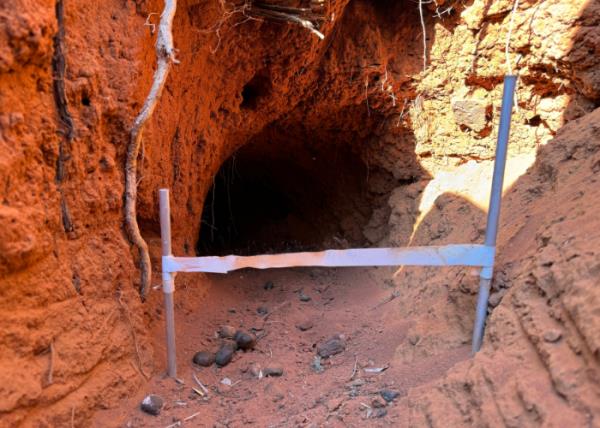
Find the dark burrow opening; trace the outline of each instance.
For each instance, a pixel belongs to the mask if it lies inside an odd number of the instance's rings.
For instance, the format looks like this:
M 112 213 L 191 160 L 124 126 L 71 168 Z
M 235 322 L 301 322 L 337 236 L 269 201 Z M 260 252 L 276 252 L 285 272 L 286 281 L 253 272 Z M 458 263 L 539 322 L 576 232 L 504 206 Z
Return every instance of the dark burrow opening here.
M 327 144 L 279 137 L 269 133 L 253 140 L 237 151 L 222 164 L 206 197 L 200 227 L 200 234 L 196 249 L 199 255 L 253 254 L 319 250 L 368 244 L 363 232 L 371 216 L 374 206 L 385 202 L 381 193 L 373 190 L 373 183 L 387 182 L 388 178 L 384 172 L 365 164 L 360 153 L 347 143 L 335 142 Z

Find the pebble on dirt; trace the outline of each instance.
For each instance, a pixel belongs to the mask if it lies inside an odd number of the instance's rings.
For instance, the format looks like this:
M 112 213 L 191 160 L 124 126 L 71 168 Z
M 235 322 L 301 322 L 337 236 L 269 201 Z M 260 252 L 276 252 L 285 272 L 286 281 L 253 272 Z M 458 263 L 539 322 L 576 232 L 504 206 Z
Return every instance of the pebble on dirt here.
M 283 368 L 279 367 L 268 367 L 263 370 L 263 375 L 266 377 L 279 377 L 283 375 Z
M 221 367 L 225 366 L 230 363 L 237 348 L 237 345 L 233 342 L 228 341 L 228 342 L 223 343 L 220 349 L 216 354 L 215 359 L 216 364 Z
M 252 363 L 248 368 L 248 370 L 252 376 L 259 379 L 263 377 L 263 373 L 261 369 L 261 366 L 257 363 Z
M 545 341 L 550 343 L 554 343 L 558 341 L 562 338 L 562 333 L 560 330 L 552 329 L 553 330 L 546 331 L 543 336 L 543 337 Z
M 239 349 L 246 350 L 250 350 L 254 348 L 256 344 L 256 337 L 251 334 L 241 330 L 238 330 L 233 337 L 236 342 Z
M 312 321 L 308 320 L 301 323 L 296 326 L 300 331 L 305 331 L 309 330 L 314 327 L 312 326 L 314 325 Z
M 195 354 L 193 358 L 193 362 L 198 365 L 200 366 L 207 367 L 211 366 L 215 361 L 215 354 L 211 352 L 204 351 L 200 351 Z
M 346 343 L 344 339 L 339 335 L 335 335 L 325 342 L 318 345 L 317 350 L 318 355 L 323 358 L 329 358 L 329 357 L 340 353 L 344 351 L 346 347 Z
M 380 391 L 380 394 L 383 399 L 387 402 L 391 402 L 397 398 L 400 394 L 399 392 L 384 389 Z
M 142 401 L 140 406 L 141 410 L 148 414 L 156 416 L 160 414 L 163 406 L 163 399 L 159 396 L 154 394 L 150 394 L 145 397 Z
M 271 281 L 266 281 L 263 287 L 266 290 L 272 290 L 274 287 L 274 283 Z
M 301 291 L 299 294 L 299 297 L 300 301 L 305 302 L 309 302 L 311 299 L 311 297 L 303 293 L 305 292 Z
M 269 313 L 268 308 L 264 306 L 261 306 L 257 308 L 257 312 L 258 314 L 263 316 Z

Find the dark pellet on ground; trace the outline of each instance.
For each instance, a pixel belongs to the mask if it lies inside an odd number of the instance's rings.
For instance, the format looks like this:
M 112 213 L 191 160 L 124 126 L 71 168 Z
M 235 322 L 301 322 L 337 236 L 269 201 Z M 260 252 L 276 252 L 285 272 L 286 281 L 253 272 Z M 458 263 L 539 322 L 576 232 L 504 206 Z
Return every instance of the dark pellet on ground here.
M 266 377 L 278 377 L 282 376 L 284 370 L 280 367 L 268 367 L 264 369 L 263 370 L 263 375 Z
M 225 342 L 216 354 L 215 361 L 218 366 L 222 367 L 230 363 L 237 348 L 237 345 L 233 342 Z
M 239 329 L 234 335 L 234 339 L 236 342 L 239 349 L 245 350 L 249 350 L 254 348 L 256 344 L 256 337 L 249 333 L 245 332 Z
M 272 281 L 268 281 L 264 284 L 263 288 L 266 290 L 272 290 L 274 287 L 274 285 Z
M 215 354 L 211 352 L 204 351 L 200 351 L 194 355 L 193 360 L 194 363 L 200 366 L 207 367 L 211 366 L 215 361 Z
M 396 391 L 386 390 L 381 390 L 380 393 L 381 397 L 387 402 L 391 402 L 395 399 L 400 395 L 400 393 Z
M 268 308 L 264 306 L 261 306 L 257 308 L 257 312 L 258 314 L 263 316 L 269 313 Z
M 163 406 L 163 399 L 159 396 L 154 394 L 150 394 L 143 399 L 140 406 L 141 410 L 148 414 L 156 416 L 159 415 Z

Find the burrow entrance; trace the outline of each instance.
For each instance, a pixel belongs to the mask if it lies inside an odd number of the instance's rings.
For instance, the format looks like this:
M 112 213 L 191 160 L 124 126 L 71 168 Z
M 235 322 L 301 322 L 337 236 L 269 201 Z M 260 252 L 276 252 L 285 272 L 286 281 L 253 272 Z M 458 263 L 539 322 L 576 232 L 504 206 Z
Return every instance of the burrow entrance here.
M 373 184 L 387 181 L 389 177 L 379 169 L 371 167 L 363 160 L 362 153 L 350 144 L 341 142 L 325 144 L 316 141 L 298 140 L 269 132 L 254 139 L 237 151 L 225 161 L 214 178 L 214 182 L 206 197 L 196 251 L 200 255 L 254 254 L 299 251 L 310 251 L 367 244 L 363 231 L 379 199 L 383 202 L 381 191 L 375 191 Z M 390 191 L 394 184 L 389 180 Z

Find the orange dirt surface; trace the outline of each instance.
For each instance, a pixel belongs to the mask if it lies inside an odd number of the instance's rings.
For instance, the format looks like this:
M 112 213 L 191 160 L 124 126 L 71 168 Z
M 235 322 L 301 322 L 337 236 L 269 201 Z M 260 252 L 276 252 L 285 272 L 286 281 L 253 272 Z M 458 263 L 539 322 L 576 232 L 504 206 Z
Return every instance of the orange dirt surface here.
M 394 357 L 395 346 L 405 341 L 412 321 L 401 316 L 389 300 L 393 292 L 383 279 L 391 276 L 387 269 L 366 269 L 360 268 L 338 269 L 309 268 L 266 271 L 245 271 L 225 276 L 210 275 L 199 285 L 188 285 L 179 291 L 181 304 L 176 309 L 179 378 L 186 383 L 179 384 L 161 375 L 154 377 L 150 383 L 116 412 L 112 411 L 97 414 L 97 426 L 103 426 L 108 421 L 114 421 L 115 426 L 154 427 L 165 426 L 200 412 L 189 424 L 193 426 L 240 426 L 248 424 L 259 426 L 361 426 L 372 421 L 375 426 L 383 424 L 382 420 L 366 419 L 374 398 L 379 397 L 379 390 L 388 389 L 405 396 L 409 389 L 441 377 L 450 366 L 469 357 L 469 347 L 464 345 L 425 359 L 406 364 Z M 200 350 L 217 350 L 221 340 L 214 335 L 222 324 L 248 330 L 256 327 L 259 340 L 255 351 L 238 351 L 231 363 L 223 368 L 201 368 L 192 364 L 192 356 Z M 322 360 L 324 371 L 320 374 L 312 367 L 318 345 L 336 334 L 344 334 L 347 344 L 345 352 Z M 139 412 L 139 404 L 144 394 L 152 392 L 161 395 L 167 403 L 159 418 Z M 259 380 L 248 368 L 257 363 L 262 368 L 283 367 L 283 377 L 265 377 Z M 385 425 L 398 424 L 403 418 L 396 406 L 389 406 Z M 161 323 L 156 333 L 157 352 L 164 367 L 164 336 Z M 191 389 L 200 389 L 192 373 L 209 389 L 205 400 Z M 364 367 L 390 367 L 381 374 L 370 374 L 363 371 Z M 261 305 L 273 313 L 266 319 L 256 311 Z M 303 332 L 297 327 L 307 321 L 312 322 L 313 327 Z M 300 292 L 312 298 L 308 303 L 299 299 Z M 273 281 L 274 288 L 266 291 L 263 286 L 268 281 Z M 223 378 L 231 379 L 232 386 L 222 385 Z
M 253 425 L 458 426 L 599 426 L 599 386 L 598 205 L 600 73 L 600 0 L 522 0 L 514 16 L 509 57 L 520 76 L 513 121 L 496 275 L 484 348 L 474 359 L 468 353 L 477 284 L 477 274 L 464 269 L 387 269 L 247 271 L 226 276 L 180 275 L 177 279 L 179 357 L 183 387 L 163 378 L 164 356 L 157 189 L 171 189 L 174 251 L 177 255 L 274 252 L 348 247 L 482 242 L 504 67 L 505 43 L 513 2 L 508 0 L 438 1 L 423 8 L 426 48 L 416 1 L 328 0 L 322 41 L 298 25 L 247 18 L 228 0 L 179 0 L 173 30 L 178 59 L 145 134 L 139 165 L 138 220 L 153 262 L 153 290 L 146 301 L 139 299 L 138 255 L 123 231 L 124 162 L 131 125 L 150 87 L 155 59 L 153 25 L 163 5 L 162 1 L 6 0 L 0 3 L 0 426 L 166 426 L 200 411 L 187 425 Z M 210 386 L 210 400 L 190 399 L 191 354 L 200 348 L 216 346 L 213 331 L 223 322 L 248 328 L 262 325 L 255 306 L 287 303 L 267 320 L 257 351 L 240 354 L 224 370 L 204 369 L 197 374 Z M 337 333 L 346 335 L 349 347 L 320 375 L 310 369 L 314 343 Z M 383 418 L 365 419 L 374 393 L 384 386 L 402 392 Z M 282 365 L 282 378 L 251 379 L 242 370 L 251 362 Z M 138 411 L 140 399 L 151 391 L 162 394 L 167 406 L 157 418 Z M 370 359 L 391 368 L 367 379 L 360 370 Z M 305 318 L 315 318 L 313 330 L 299 333 L 294 324 Z M 355 358 L 360 387 L 349 385 Z M 376 310 L 370 309 L 393 292 L 399 296 Z M 297 300 L 299 287 L 313 298 L 307 303 Z M 240 383 L 230 388 L 218 383 L 224 376 Z M 267 294 L 261 284 L 270 278 L 277 286 Z

